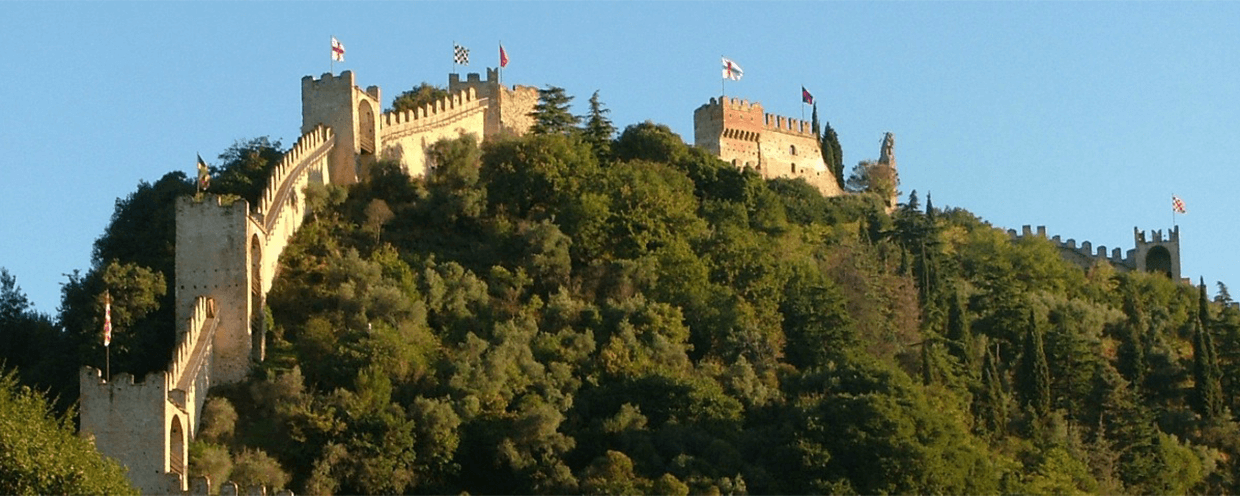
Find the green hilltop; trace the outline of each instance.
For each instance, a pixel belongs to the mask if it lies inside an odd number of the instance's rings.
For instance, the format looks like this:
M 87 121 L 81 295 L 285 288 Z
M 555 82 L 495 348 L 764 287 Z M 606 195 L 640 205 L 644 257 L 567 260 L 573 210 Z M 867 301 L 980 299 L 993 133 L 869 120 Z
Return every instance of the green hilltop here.
M 998 494 L 1212 494 L 1240 492 L 1240 427 L 1234 416 L 1240 380 L 1240 310 L 1225 293 L 1208 302 L 1204 291 L 1158 275 L 1117 272 L 1103 262 L 1085 271 L 1063 260 L 1050 240 L 1012 237 L 963 209 L 938 209 L 914 193 L 891 214 L 861 179 L 849 182 L 855 193 L 828 199 L 802 180 L 766 179 L 689 146 L 664 125 L 629 125 L 617 138 L 596 96 L 582 124 L 555 114 L 564 102 L 543 105 L 533 134 L 479 145 L 470 137 L 440 141 L 429 151 L 433 173 L 413 179 L 381 161 L 356 186 L 311 186 L 306 193 L 310 217 L 284 252 L 267 304 L 267 358 L 244 383 L 213 389 L 191 456 L 191 474 L 312 494 L 476 493 L 707 494 Z M 141 376 L 166 364 L 173 342 L 174 199 L 195 192 L 193 179 L 173 172 L 118 201 L 112 222 L 94 246 L 92 269 L 70 277 L 57 318 L 32 312 L 7 271 L 0 284 L 0 356 L 17 374 L 0 386 L 17 391 L 17 382 L 50 391 L 62 413 L 76 398 L 76 369 L 82 364 L 102 365 L 100 298 L 104 287 L 114 288 L 112 370 Z M 210 192 L 254 201 L 282 149 L 278 141 L 242 140 L 221 155 Z

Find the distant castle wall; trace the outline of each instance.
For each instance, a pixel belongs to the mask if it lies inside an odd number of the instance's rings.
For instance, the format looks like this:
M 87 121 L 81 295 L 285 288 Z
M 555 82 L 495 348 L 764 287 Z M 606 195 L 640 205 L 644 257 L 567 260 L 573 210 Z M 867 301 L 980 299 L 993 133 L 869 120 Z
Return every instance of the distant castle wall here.
M 1150 231 L 1150 235 L 1134 227 L 1134 248 L 1126 251 L 1116 247 L 1108 251 L 1106 246 L 1094 247 L 1090 241 L 1084 241 L 1079 244 L 1073 239 L 1063 240 L 1057 235 L 1048 239 L 1045 226 L 1038 226 L 1035 232 L 1030 225 L 1025 225 L 1020 232 L 1008 230 L 1008 234 L 1014 239 L 1035 237 L 1049 240 L 1058 248 L 1062 257 L 1067 261 L 1087 270 L 1098 262 L 1107 262 L 1120 272 L 1140 271 L 1161 273 L 1176 281 L 1181 281 L 1179 250 L 1179 235 L 1178 226 L 1169 231 L 1169 236 L 1164 238 L 1162 231 Z
M 765 178 L 799 178 L 814 186 L 825 196 L 838 196 L 844 194 L 833 174 L 827 167 L 821 153 L 820 144 L 809 122 L 764 112 L 761 103 L 725 97 L 717 100 L 713 98 L 694 112 L 695 144 L 737 167 L 752 167 Z

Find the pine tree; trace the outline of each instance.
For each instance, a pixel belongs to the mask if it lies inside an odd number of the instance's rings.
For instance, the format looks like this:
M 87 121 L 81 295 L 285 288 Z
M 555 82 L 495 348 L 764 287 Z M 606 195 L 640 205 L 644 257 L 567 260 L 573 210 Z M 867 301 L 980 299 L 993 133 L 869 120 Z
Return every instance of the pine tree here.
M 1049 413 L 1051 405 L 1050 375 L 1041 334 L 1037 328 L 1035 316 L 1031 310 L 1017 376 L 1019 387 L 1024 403 L 1030 406 L 1038 416 L 1043 416 Z
M 586 124 L 583 133 L 584 140 L 592 146 L 599 160 L 602 164 L 611 154 L 611 145 L 616 129 L 612 122 L 605 115 L 611 111 L 603 107 L 599 99 L 599 93 L 596 89 L 589 101 L 590 107 L 589 113 L 586 117 Z
M 578 122 L 578 118 L 570 113 L 569 105 L 573 97 L 566 95 L 563 88 L 549 85 L 545 88 L 539 90 L 539 101 L 529 115 L 535 120 L 530 133 L 537 134 L 571 134 Z

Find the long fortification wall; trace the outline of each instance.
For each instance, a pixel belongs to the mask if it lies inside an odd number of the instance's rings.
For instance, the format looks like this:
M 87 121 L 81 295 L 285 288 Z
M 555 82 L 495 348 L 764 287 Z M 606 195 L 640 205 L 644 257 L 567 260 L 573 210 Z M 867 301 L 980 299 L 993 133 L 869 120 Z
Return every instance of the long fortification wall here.
M 1122 272 L 1137 270 L 1137 263 L 1134 250 L 1125 251 L 1117 247 L 1109 251 L 1106 246 L 1099 245 L 1095 248 L 1090 241 L 1082 241 L 1079 246 L 1075 239 L 1064 240 L 1058 235 L 1048 238 L 1045 226 L 1037 226 L 1036 231 L 1029 225 L 1024 225 L 1020 232 L 1010 229 L 1006 232 L 1014 239 L 1018 239 L 1035 237 L 1043 239 L 1047 239 L 1059 249 L 1064 259 L 1084 269 L 1089 269 L 1095 262 L 1104 261 L 1109 263 Z
M 186 414 L 186 425 L 192 438 L 198 432 L 201 411 L 208 391 L 211 385 L 211 365 L 207 358 L 211 352 L 214 333 L 218 324 L 216 317 L 214 300 L 201 296 L 196 299 L 193 312 L 184 329 L 178 334 L 173 357 L 168 369 L 169 391 L 169 400 Z
M 260 261 L 257 279 L 263 298 L 269 292 L 278 268 L 279 256 L 291 238 L 301 226 L 308 208 L 305 199 L 305 188 L 312 182 L 325 184 L 330 176 L 328 160 L 336 144 L 331 129 L 319 126 L 302 136 L 294 146 L 280 161 L 273 171 L 255 216 L 256 229 L 261 232 L 261 241 L 257 247 Z
M 399 161 L 406 174 L 413 176 L 420 176 L 426 173 L 427 166 L 426 151 L 433 144 L 441 139 L 473 134 L 479 142 L 485 135 L 487 100 L 478 98 L 473 87 L 418 109 L 382 114 L 380 133 L 382 145 L 381 158 Z

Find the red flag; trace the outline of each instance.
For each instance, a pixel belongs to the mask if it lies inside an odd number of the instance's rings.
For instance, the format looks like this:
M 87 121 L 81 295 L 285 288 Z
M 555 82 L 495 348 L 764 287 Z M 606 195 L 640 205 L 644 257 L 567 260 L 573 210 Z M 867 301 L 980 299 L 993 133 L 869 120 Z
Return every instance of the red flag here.
M 802 89 L 802 93 L 803 103 L 812 105 L 814 102 L 813 97 L 803 85 Z
M 505 67 L 508 63 L 508 57 L 504 48 L 501 43 L 499 47 L 499 52 L 500 68 Z
M 110 346 L 112 330 L 110 315 L 110 305 L 111 299 L 109 293 L 105 293 L 105 308 L 104 337 L 104 346 L 106 347 Z
M 1186 208 L 1184 203 L 1182 199 L 1175 195 L 1172 195 L 1172 199 L 1173 207 L 1174 212 L 1182 214 L 1186 214 Z

